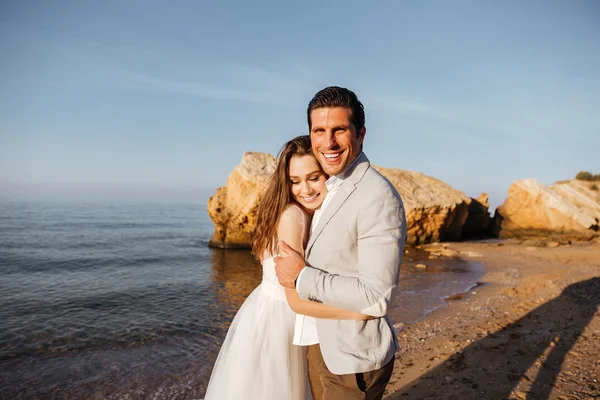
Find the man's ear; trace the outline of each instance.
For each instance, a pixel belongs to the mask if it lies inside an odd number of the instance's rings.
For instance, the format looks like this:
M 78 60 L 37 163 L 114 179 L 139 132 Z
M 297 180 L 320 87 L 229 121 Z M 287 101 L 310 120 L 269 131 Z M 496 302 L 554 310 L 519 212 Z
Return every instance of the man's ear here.
M 364 139 L 366 135 L 366 126 L 363 126 L 358 133 L 358 140 L 361 145 L 362 146 Z

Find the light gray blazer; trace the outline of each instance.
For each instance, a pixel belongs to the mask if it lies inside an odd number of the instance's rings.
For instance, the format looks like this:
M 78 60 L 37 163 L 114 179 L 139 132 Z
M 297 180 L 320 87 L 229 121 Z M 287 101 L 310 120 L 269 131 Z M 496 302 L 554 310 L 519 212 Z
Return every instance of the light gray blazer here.
M 404 207 L 400 196 L 391 183 L 371 166 L 365 154 L 361 153 L 347 172 L 343 183 L 325 210 L 313 232 L 305 251 L 307 265 L 296 285 L 301 298 L 378 317 L 367 321 L 316 319 L 317 328 L 322 354 L 326 365 L 333 374 L 359 373 L 379 369 L 392 359 L 398 346 L 396 335 L 387 311 L 394 300 L 406 236 L 406 221 Z

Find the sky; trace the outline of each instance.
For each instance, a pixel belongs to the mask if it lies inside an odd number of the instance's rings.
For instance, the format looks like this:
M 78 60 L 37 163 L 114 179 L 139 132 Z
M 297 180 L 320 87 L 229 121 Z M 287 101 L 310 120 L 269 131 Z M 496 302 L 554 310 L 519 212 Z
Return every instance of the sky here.
M 438 178 L 472 197 L 488 192 L 493 207 L 502 203 L 513 180 L 532 177 L 545 184 L 574 177 L 581 169 L 600 174 L 600 2 L 580 0 L 508 1 L 313 1 L 291 2 L 116 0 L 92 1 L 0 0 L 0 196 L 56 194 L 193 197 L 205 201 L 227 178 L 246 150 L 276 154 L 286 140 L 307 132 L 306 107 L 313 94 L 329 84 L 353 89 L 365 105 L 367 134 L 363 149 L 373 164 L 419 172 Z

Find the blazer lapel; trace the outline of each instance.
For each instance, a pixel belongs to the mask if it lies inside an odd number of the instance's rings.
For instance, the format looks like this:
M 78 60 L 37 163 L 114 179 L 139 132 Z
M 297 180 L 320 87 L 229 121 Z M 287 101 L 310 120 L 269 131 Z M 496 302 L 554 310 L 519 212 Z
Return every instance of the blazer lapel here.
M 365 174 L 370 165 L 369 161 L 364 153 L 361 153 L 349 175 L 344 181 L 322 214 L 317 225 L 311 234 L 308 244 L 306 248 L 305 255 L 308 256 L 310 250 L 327 224 L 338 211 L 348 198 L 354 191 L 356 189 L 356 185 Z
M 336 214 L 339 209 L 350 195 L 356 188 L 354 184 L 349 184 L 345 181 L 335 194 L 333 198 L 326 208 L 321 216 L 317 225 L 313 231 L 310 238 L 309 243 L 307 246 L 307 251 L 309 251 L 316 240 L 324 228 L 332 217 Z

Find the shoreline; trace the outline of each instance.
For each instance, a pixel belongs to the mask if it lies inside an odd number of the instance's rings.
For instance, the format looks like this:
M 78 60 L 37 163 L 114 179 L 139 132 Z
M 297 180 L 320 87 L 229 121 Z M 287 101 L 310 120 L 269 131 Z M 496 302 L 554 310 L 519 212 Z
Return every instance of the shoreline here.
M 596 243 L 578 243 L 556 247 L 531 247 L 511 240 L 496 242 L 459 242 L 442 244 L 466 259 L 481 262 L 486 270 L 478 285 L 462 294 L 446 299 L 446 304 L 415 323 L 402 325 L 397 337 L 402 348 L 396 355 L 394 372 L 386 391 L 386 399 L 518 399 L 545 398 L 562 400 L 596 398 L 600 396 L 600 291 L 600 245 Z M 425 245 L 425 250 L 435 245 Z
M 410 247 L 405 249 L 399 284 L 399 291 L 393 305 L 388 313 L 394 323 L 395 327 L 416 323 L 426 318 L 433 312 L 446 306 L 448 299 L 467 292 L 477 285 L 479 280 L 485 274 L 485 269 L 480 260 L 460 257 L 458 253 L 449 249 L 447 243 L 434 245 L 430 249 L 426 246 Z M 444 255 L 435 253 L 439 249 L 443 249 Z
M 430 310 L 427 310 L 421 317 L 416 320 L 408 322 L 398 322 L 394 323 L 394 327 L 396 330 L 396 334 L 398 335 L 406 328 L 404 327 L 417 324 L 427 319 L 431 315 L 437 312 L 441 309 L 446 308 L 450 302 L 458 301 L 462 301 L 472 296 L 473 294 L 471 291 L 478 287 L 483 285 L 479 282 L 475 282 L 471 287 L 466 289 L 447 296 L 440 297 L 441 304 Z M 399 314 L 396 310 L 392 310 L 391 315 L 397 315 Z

